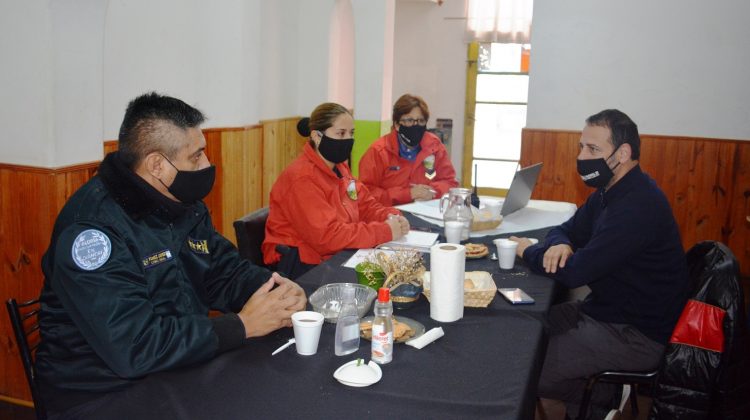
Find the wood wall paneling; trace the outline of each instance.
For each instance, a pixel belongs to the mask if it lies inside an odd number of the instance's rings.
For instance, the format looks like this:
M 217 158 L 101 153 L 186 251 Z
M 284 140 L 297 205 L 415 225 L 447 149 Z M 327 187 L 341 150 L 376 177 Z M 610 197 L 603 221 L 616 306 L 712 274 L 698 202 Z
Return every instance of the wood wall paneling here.
M 222 185 L 222 199 L 221 203 L 223 223 L 221 229 L 224 235 L 236 244 L 236 237 L 233 226 L 233 222 L 248 213 L 262 207 L 263 179 L 263 144 L 262 139 L 263 131 L 261 127 L 253 127 L 240 131 L 228 131 L 222 132 L 221 145 L 221 159 L 223 176 Z
M 118 150 L 118 144 L 117 140 L 112 140 L 110 141 L 105 141 L 104 144 L 104 156 L 105 156 L 110 153 Z
M 38 296 L 42 286 L 41 258 L 48 246 L 56 215 L 70 196 L 92 176 L 99 163 L 91 163 L 63 169 L 46 169 L 0 164 L 0 240 L 0 255 L 2 259 L 2 280 L 0 284 L 0 298 L 4 302 L 11 297 L 21 301 L 29 300 Z M 0 394 L 22 399 L 30 400 L 30 396 L 10 324 L 7 316 L 0 317 L 0 373 Z
M 221 210 L 222 200 L 224 192 L 224 168 L 220 160 L 222 153 L 222 142 L 221 144 L 222 130 L 202 130 L 206 139 L 206 147 L 205 152 L 210 162 L 216 166 L 216 177 L 214 185 L 211 191 L 203 201 L 208 208 L 214 227 L 221 233 L 221 228 L 223 225 L 223 214 Z
M 641 155 L 640 162 L 643 170 L 653 178 L 664 192 L 671 205 L 680 230 L 685 249 L 702 240 L 718 240 L 729 246 L 738 258 L 743 276 L 750 276 L 750 224 L 745 219 L 750 212 L 750 141 L 729 140 L 668 136 L 642 135 Z M 523 129 L 520 165 L 525 166 L 542 161 L 544 165 L 532 198 L 539 199 L 568 201 L 581 205 L 592 191 L 581 182 L 576 171 L 576 159 L 580 132 L 532 129 Z
M 273 184 L 281 173 L 302 151 L 305 143 L 308 140 L 298 134 L 296 127 L 299 117 L 262 121 L 263 131 L 263 190 L 262 194 L 263 200 L 262 205 L 267 206 L 269 202 L 270 191 Z

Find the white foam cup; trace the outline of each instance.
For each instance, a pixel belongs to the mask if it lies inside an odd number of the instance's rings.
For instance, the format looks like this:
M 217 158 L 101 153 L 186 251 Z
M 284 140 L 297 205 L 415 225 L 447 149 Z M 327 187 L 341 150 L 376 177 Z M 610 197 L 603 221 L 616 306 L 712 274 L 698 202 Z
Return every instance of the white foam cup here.
M 516 255 L 516 251 L 518 243 L 509 239 L 496 239 L 492 242 L 496 245 L 498 255 L 499 267 L 502 269 L 512 269 L 514 266 Z
M 301 355 L 312 355 L 316 354 L 322 327 L 324 320 L 324 316 L 318 312 L 310 311 L 301 311 L 293 314 L 291 318 L 292 320 L 297 353 Z

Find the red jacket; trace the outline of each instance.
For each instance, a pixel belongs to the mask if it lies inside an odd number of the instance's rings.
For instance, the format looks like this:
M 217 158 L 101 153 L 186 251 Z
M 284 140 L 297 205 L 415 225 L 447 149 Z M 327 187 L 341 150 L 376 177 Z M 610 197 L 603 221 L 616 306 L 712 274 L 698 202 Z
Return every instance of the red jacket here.
M 398 210 L 381 205 L 369 192 L 365 186 L 354 179 L 346 162 L 335 165 L 342 175 L 341 179 L 328 167 L 314 149 L 308 144 L 301 155 L 285 169 L 273 185 L 270 195 L 269 214 L 266 224 L 266 235 L 262 247 L 265 264 L 272 264 L 280 261 L 280 255 L 276 251 L 276 245 L 281 244 L 299 248 L 300 261 L 307 264 L 318 264 L 345 248 L 369 248 L 392 240 L 391 228 L 384 222 L 389 214 L 400 214 Z
M 368 187 L 372 194 L 384 205 L 394 205 L 408 203 L 413 201 L 410 194 L 411 184 L 428 184 L 436 191 L 436 197 L 440 197 L 450 189 L 458 186 L 455 172 L 448 155 L 445 147 L 436 136 L 429 132 L 425 132 L 420 144 L 421 150 L 413 163 L 400 157 L 396 130 L 394 128 L 390 133 L 375 141 L 363 156 L 359 164 L 359 179 Z M 431 180 L 427 178 L 424 161 L 430 155 L 434 155 L 434 176 Z

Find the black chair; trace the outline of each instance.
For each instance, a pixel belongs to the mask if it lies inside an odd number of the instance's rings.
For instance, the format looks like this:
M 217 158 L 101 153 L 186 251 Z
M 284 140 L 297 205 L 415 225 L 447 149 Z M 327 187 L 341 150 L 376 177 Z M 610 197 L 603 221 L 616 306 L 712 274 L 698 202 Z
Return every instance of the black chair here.
M 659 373 L 667 361 L 667 351 L 660 364 L 653 370 L 640 372 L 618 371 L 606 371 L 590 376 L 587 380 L 577 419 L 581 420 L 586 418 L 592 393 L 596 384 L 601 382 L 632 386 L 629 398 L 633 419 L 638 416 L 637 394 L 639 386 L 648 386 L 648 394 L 652 399 L 656 396 L 654 392 L 659 378 Z M 694 297 L 712 277 L 711 272 L 717 268 L 709 262 L 712 255 L 719 253 L 730 259 L 735 260 L 734 256 L 726 246 L 714 241 L 703 241 L 693 246 L 686 254 L 688 265 L 690 288 L 689 297 Z
M 25 373 L 31 392 L 37 419 L 46 419 L 46 411 L 44 407 L 36 380 L 36 375 L 34 363 L 36 350 L 40 340 L 38 318 L 40 310 L 40 304 L 39 299 L 32 300 L 20 304 L 12 298 L 5 302 L 14 332 L 15 338 Z
M 237 220 L 233 223 L 237 239 L 237 243 L 239 252 L 242 257 L 249 260 L 256 265 L 265 267 L 261 246 L 265 238 L 265 227 L 269 212 L 268 207 L 263 207 Z

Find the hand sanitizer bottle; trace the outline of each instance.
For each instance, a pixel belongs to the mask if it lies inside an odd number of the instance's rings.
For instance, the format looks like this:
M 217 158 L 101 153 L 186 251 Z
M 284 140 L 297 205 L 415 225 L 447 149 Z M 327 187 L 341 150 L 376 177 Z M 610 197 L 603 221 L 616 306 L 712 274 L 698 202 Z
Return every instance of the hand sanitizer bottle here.
M 383 365 L 391 362 L 393 354 L 393 329 L 392 316 L 393 310 L 392 303 L 390 299 L 390 290 L 387 288 L 379 288 L 378 297 L 374 307 L 374 317 L 372 327 L 371 360 Z
M 348 287 L 343 289 L 342 304 L 337 321 L 335 336 L 335 355 L 340 356 L 352 353 L 359 349 L 359 319 L 355 297 L 355 288 Z

